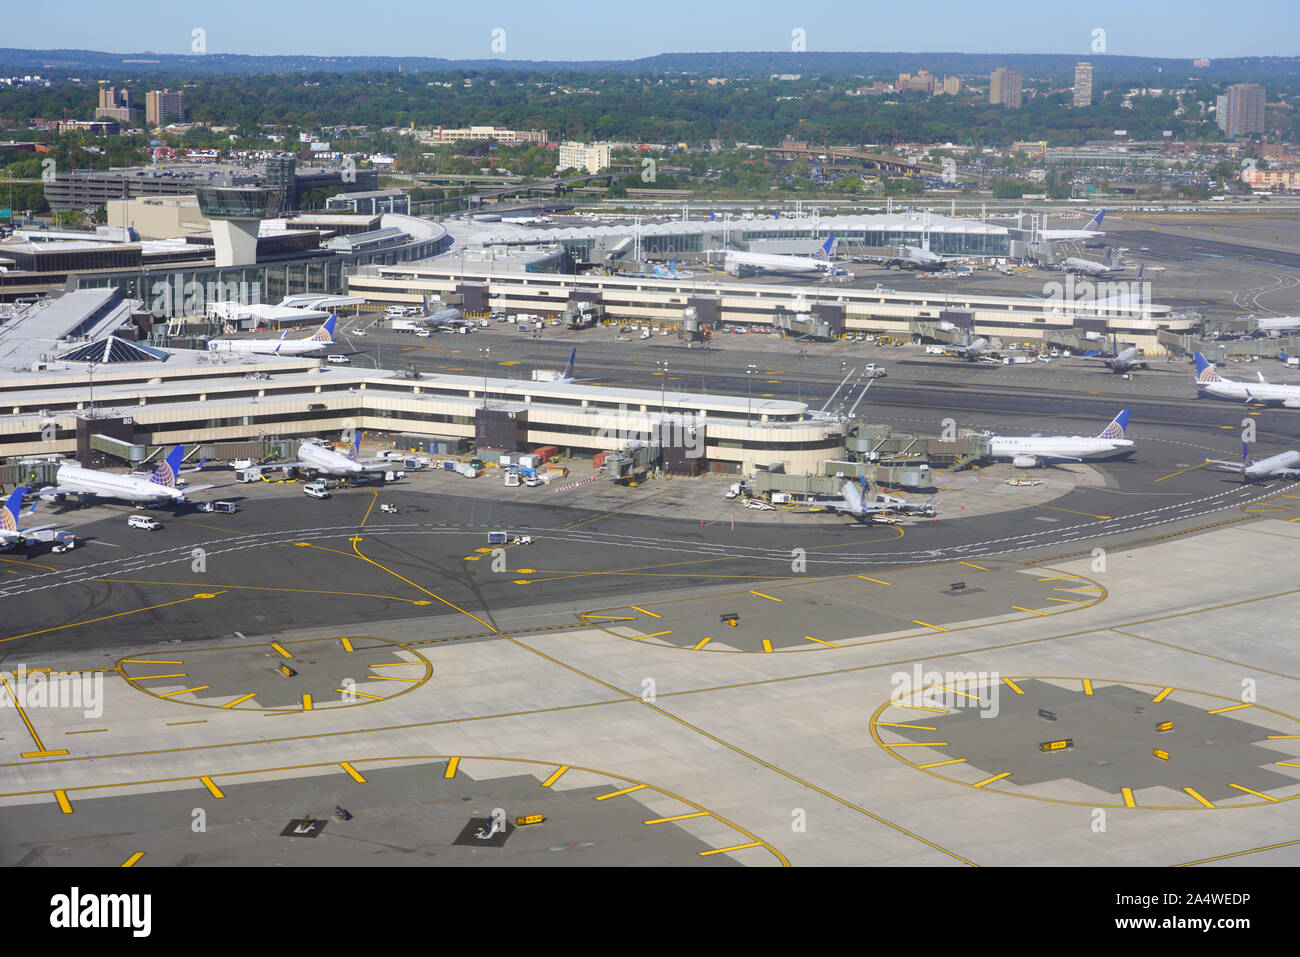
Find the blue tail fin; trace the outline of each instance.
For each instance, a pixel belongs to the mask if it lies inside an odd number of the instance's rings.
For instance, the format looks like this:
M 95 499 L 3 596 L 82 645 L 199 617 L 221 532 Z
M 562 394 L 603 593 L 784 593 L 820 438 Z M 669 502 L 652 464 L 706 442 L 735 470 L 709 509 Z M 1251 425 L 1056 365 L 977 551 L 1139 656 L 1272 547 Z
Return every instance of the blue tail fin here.
M 572 351 L 567 364 L 562 374 L 562 379 L 573 379 L 576 356 L 576 347 L 574 347 Z
M 336 315 L 332 314 L 321 326 L 311 338 L 311 341 L 329 343 L 334 342 L 334 331 L 337 319 Z
M 1109 267 L 1111 265 L 1112 255 L 1112 247 L 1108 246 L 1105 254 L 1104 261 L 1105 265 Z
M 360 452 L 361 432 L 358 428 L 354 433 L 354 438 L 352 446 L 348 453 L 348 458 L 354 461 L 359 461 L 360 457 Z
M 1195 352 L 1194 357 L 1197 376 L 1196 381 L 1204 383 L 1211 382 L 1219 382 L 1220 378 L 1216 370 L 1215 366 L 1208 362 L 1200 352 Z
M 1145 267 L 1144 263 L 1139 266 L 1138 274 L 1137 272 L 1136 279 L 1141 281 Z
M 1103 207 L 1094 218 L 1085 225 L 1084 230 L 1093 230 L 1100 227 L 1106 211 Z
M 0 529 L 7 531 L 18 531 L 18 521 L 23 499 L 28 487 L 25 483 L 15 489 L 5 504 L 0 510 Z
M 1243 469 L 1253 466 L 1255 463 L 1249 449 L 1249 444 L 1243 441 Z
M 172 449 L 163 462 L 155 470 L 151 478 L 151 482 L 170 488 L 175 488 L 184 452 L 184 446 L 178 445 Z
M 1125 433 L 1130 416 L 1130 410 L 1125 409 L 1120 412 L 1097 437 L 1104 439 L 1121 439 L 1125 437 Z

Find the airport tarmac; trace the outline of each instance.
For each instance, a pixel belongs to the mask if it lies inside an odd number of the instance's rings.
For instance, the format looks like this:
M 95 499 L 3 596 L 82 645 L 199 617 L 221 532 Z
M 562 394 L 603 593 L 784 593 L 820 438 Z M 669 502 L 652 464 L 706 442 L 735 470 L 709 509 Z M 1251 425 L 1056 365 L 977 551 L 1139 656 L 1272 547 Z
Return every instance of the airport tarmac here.
M 638 386 L 660 382 L 654 360 L 668 358 L 672 387 L 823 402 L 848 367 L 875 360 L 888 368 L 858 409 L 864 419 L 932 435 L 946 416 L 963 428 L 1096 434 L 1120 408 L 1132 408 L 1133 458 L 1031 472 L 1044 487 L 1010 488 L 1008 465 L 938 476 L 939 520 L 866 527 L 837 516 L 747 512 L 722 499 L 723 476 L 652 481 L 632 490 L 598 482 L 562 493 L 417 473 L 387 487 L 344 489 L 325 502 L 308 499 L 294 483 L 241 485 L 214 470 L 210 497 L 240 499 L 236 515 L 160 511 L 161 531 L 129 530 L 124 506 L 39 511 L 86 538 L 74 552 L 0 555 L 0 592 L 7 600 L 0 717 L 0 859 L 9 864 L 779 865 L 1049 865 L 1300 864 L 1288 803 L 1300 795 L 1300 664 L 1292 637 L 1300 603 L 1292 569 L 1300 532 L 1300 489 L 1290 481 L 1251 485 L 1204 467 L 1203 456 L 1235 458 L 1245 420 L 1270 452 L 1300 443 L 1300 413 L 1196 399 L 1184 363 L 1122 379 L 1076 360 L 1023 367 L 984 366 L 867 344 L 798 345 L 761 336 L 727 337 L 705 353 L 667 338 L 618 344 L 607 329 L 526 339 L 497 330 L 471 336 L 381 340 L 424 371 L 484 371 L 478 345 L 492 344 L 494 371 L 559 365 L 577 343 L 580 373 Z M 1296 373 L 1261 363 L 1228 367 L 1232 376 L 1296 381 Z M 499 528 L 535 539 L 494 554 L 486 533 Z

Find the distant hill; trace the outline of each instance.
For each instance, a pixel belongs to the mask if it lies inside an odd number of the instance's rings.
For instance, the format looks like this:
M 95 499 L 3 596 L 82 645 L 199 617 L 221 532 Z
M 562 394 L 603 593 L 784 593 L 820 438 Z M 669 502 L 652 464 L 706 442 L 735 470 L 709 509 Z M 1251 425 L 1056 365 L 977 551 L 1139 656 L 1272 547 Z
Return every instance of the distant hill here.
M 145 52 L 126 54 L 81 50 L 29 50 L 0 47 L 0 74 L 39 74 L 53 78 L 137 75 L 257 75 L 290 73 L 391 71 L 418 72 L 514 71 L 638 74 L 693 73 L 708 76 L 764 76 L 781 73 L 838 77 L 864 76 L 887 77 L 925 67 L 933 74 L 983 75 L 1000 66 L 1016 68 L 1028 77 L 1064 79 L 1073 75 L 1074 64 L 1082 59 L 1093 63 L 1097 73 L 1153 82 L 1179 80 L 1194 76 L 1216 83 L 1243 80 L 1289 82 L 1300 78 L 1300 57 L 1245 57 L 1213 60 L 1207 68 L 1195 68 L 1190 59 L 1074 54 L 974 54 L 947 52 L 886 53 L 874 52 L 809 53 L 769 52 L 668 53 L 632 60 L 582 61 L 533 61 L 498 59 L 458 60 L 425 57 L 359 56 L 333 57 L 302 55 L 255 56 L 234 54 L 178 55 Z

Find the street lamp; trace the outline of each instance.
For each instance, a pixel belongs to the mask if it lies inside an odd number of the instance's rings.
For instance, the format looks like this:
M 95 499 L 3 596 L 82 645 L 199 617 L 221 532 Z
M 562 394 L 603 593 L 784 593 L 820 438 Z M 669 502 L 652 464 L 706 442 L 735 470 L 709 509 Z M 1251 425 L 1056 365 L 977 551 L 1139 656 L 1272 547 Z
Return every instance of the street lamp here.
M 752 377 L 757 371 L 757 366 L 754 364 L 749 364 L 746 368 L 747 394 L 747 425 L 752 424 Z
M 666 383 L 668 372 L 668 362 L 665 360 L 656 360 L 656 364 L 658 368 L 661 379 L 661 420 L 665 411 L 666 401 Z
M 483 407 L 486 409 L 488 405 L 488 364 L 490 361 L 491 348 L 484 346 L 479 348 L 485 366 L 484 375 L 484 391 L 483 395 L 484 399 Z

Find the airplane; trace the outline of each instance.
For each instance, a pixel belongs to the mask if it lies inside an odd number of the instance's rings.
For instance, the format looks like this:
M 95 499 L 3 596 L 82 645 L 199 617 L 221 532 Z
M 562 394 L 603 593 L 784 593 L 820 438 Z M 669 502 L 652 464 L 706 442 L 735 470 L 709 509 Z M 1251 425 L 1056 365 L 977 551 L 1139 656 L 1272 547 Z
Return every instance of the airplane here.
M 337 320 L 337 315 L 331 315 L 312 336 L 302 339 L 289 340 L 287 329 L 279 339 L 220 339 L 208 340 L 207 351 L 289 356 L 303 355 L 320 351 L 334 343 L 334 330 Z
M 1221 378 L 1214 365 L 1208 362 L 1199 351 L 1194 356 L 1197 374 L 1195 381 L 1199 398 L 1201 394 L 1228 399 L 1240 399 L 1249 404 L 1269 405 L 1290 408 L 1300 408 L 1300 386 L 1294 385 L 1267 383 L 1262 374 L 1257 372 L 1259 382 L 1255 384 Z
M 383 471 L 385 467 L 375 468 L 365 467 L 373 463 L 388 463 L 387 459 L 379 458 L 361 459 L 359 451 L 362 433 L 358 430 L 355 434 L 351 450 L 347 453 L 342 453 L 313 441 L 305 441 L 300 444 L 298 451 L 299 461 L 284 464 L 282 468 L 287 472 L 292 469 L 306 469 L 329 475 L 355 475 L 370 471 Z
M 56 485 L 43 487 L 36 493 L 42 501 L 56 501 L 70 495 L 79 499 L 94 498 L 107 498 L 139 504 L 178 504 L 186 502 L 188 494 L 212 488 L 212 484 L 182 487 L 177 487 L 177 477 L 185 472 L 196 472 L 203 466 L 184 470 L 180 468 L 184 453 L 184 446 L 176 445 L 151 475 L 120 475 L 98 470 L 84 468 L 74 463 L 61 465 L 56 474 Z
M 1288 451 L 1276 454 L 1258 462 L 1254 461 L 1247 443 L 1243 442 L 1242 459 L 1240 464 L 1224 460 L 1205 459 L 1205 463 L 1219 465 L 1225 470 L 1240 473 L 1244 483 L 1272 478 L 1300 478 L 1300 451 Z
M 541 382 L 550 382 L 568 385 L 578 382 L 594 380 L 590 379 L 574 379 L 574 372 L 576 357 L 576 347 L 574 347 L 565 368 L 561 371 L 545 369 L 534 370 L 532 374 L 532 381 Z
M 1095 350 L 1081 356 L 1080 358 L 1104 362 L 1113 373 L 1126 373 L 1134 369 L 1149 369 L 1148 363 L 1144 360 L 1138 358 L 1138 349 L 1134 346 L 1130 346 L 1121 352 L 1117 351 L 1117 344 L 1113 335 L 1112 340 L 1112 348 L 1113 356 L 1109 357 L 1100 356 L 1100 350 Z
M 832 236 L 810 256 L 784 255 L 743 252 L 725 250 L 724 268 L 728 273 L 738 274 L 743 269 L 758 272 L 791 273 L 801 273 L 823 271 L 832 271 L 836 269 L 830 258 L 837 240 Z
M 0 509 L 0 550 L 7 550 L 18 544 L 29 545 L 35 540 L 30 536 L 37 532 L 59 527 L 52 524 L 23 528 L 18 527 L 23 499 L 28 489 L 27 484 L 17 486 L 4 505 Z M 34 502 L 28 514 L 33 514 L 38 504 Z
M 1076 257 L 1068 257 L 1062 261 L 1060 268 L 1067 273 L 1071 272 L 1091 276 L 1104 276 L 1126 271 L 1128 267 L 1122 263 L 1111 265 L 1112 250 L 1107 248 L 1103 263 Z M 1144 263 L 1139 268 L 1136 278 L 1141 280 L 1144 269 Z
M 922 248 L 904 245 L 899 247 L 899 256 L 882 259 L 883 265 L 915 269 L 921 271 L 928 271 L 937 272 L 946 269 L 949 263 L 969 257 L 945 257 Z
M 675 253 L 668 267 L 658 266 L 654 267 L 651 274 L 657 277 L 676 279 L 695 278 L 695 273 L 687 271 L 678 271 L 677 266 L 677 257 Z
M 863 476 L 860 484 L 846 481 L 841 488 L 841 500 L 829 500 L 818 503 L 818 507 L 825 510 L 846 514 L 855 517 L 859 522 L 868 523 L 874 515 L 882 514 L 890 510 L 888 506 L 865 501 L 866 478 Z
M 424 315 L 416 317 L 415 321 L 420 321 L 432 327 L 436 327 L 452 323 L 462 318 L 462 312 L 458 309 L 451 307 L 433 312 L 429 294 L 425 292 L 423 299 Z
M 1124 437 L 1131 410 L 1122 410 L 1096 437 L 1045 437 L 1040 433 L 1025 437 L 1006 437 L 993 435 L 989 442 L 989 454 L 996 459 L 1009 459 L 1015 468 L 1034 468 L 1046 463 L 1061 461 L 1082 461 L 1086 459 L 1119 457 L 1134 452 L 1134 443 Z
M 1106 212 L 1104 208 L 1081 229 L 1040 229 L 1037 234 L 1038 240 L 1053 241 L 1065 241 L 1094 238 L 1105 233 L 1097 230 L 1101 224 Z
M 1254 320 L 1257 330 L 1265 333 L 1272 338 L 1278 337 L 1281 332 L 1300 329 L 1300 316 L 1280 316 L 1276 317 L 1256 317 Z
M 987 338 L 980 337 L 965 345 L 959 346 L 955 345 L 944 349 L 945 356 L 962 358 L 971 361 L 982 359 L 987 351 L 989 344 Z

